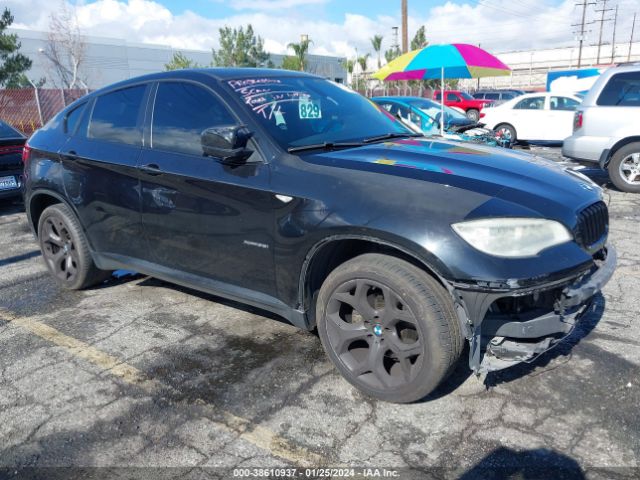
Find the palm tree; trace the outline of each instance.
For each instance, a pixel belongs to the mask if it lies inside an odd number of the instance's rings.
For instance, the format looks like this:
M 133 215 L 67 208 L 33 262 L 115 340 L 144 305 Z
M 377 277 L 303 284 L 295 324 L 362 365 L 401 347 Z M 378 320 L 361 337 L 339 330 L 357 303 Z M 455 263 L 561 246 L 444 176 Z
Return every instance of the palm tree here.
M 353 74 L 355 63 L 353 59 L 343 59 L 341 62 L 342 65 L 348 73 L 351 78 L 351 83 L 353 86 Z
M 366 72 L 367 68 L 367 63 L 370 56 L 371 55 L 367 53 L 366 55 L 358 57 L 357 61 L 363 74 Z
M 370 39 L 373 48 L 377 55 L 377 64 L 379 70 L 381 67 L 381 52 L 383 36 L 381 35 L 373 35 L 375 36 Z
M 297 58 L 300 66 L 300 71 L 304 71 L 306 67 L 307 63 L 306 59 L 308 52 L 310 43 L 314 43 L 310 39 L 306 38 L 307 39 L 303 39 L 298 43 L 289 43 L 286 48 L 291 48 L 294 52 L 295 57 Z

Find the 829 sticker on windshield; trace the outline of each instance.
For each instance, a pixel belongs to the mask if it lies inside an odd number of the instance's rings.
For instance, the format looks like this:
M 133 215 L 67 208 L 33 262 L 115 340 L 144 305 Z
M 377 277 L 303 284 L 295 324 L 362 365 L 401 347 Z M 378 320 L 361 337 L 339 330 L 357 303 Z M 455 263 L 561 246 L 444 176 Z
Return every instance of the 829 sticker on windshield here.
M 320 104 L 319 102 L 316 102 L 308 98 L 301 98 L 299 101 L 299 119 L 318 119 L 322 118 L 322 114 Z

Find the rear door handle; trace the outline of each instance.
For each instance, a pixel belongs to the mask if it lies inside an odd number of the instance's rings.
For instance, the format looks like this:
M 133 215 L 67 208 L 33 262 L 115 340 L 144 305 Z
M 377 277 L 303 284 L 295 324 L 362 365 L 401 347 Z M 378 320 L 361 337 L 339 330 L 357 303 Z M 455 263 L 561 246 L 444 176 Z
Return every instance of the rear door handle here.
M 146 164 L 148 165 L 143 165 L 139 167 L 140 170 L 147 174 L 152 175 L 159 175 L 163 173 L 159 166 L 156 164 Z
M 66 159 L 71 160 L 76 160 L 78 159 L 78 155 L 76 151 L 72 150 L 69 151 L 63 154 L 63 155 Z

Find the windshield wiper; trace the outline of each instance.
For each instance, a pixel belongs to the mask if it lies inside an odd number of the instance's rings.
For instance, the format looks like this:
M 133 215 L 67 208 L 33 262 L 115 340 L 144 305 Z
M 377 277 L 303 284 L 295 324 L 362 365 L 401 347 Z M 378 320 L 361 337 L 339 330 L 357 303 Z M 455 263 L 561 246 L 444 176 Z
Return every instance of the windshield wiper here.
M 364 143 L 372 143 L 386 140 L 395 138 L 418 137 L 423 137 L 425 134 L 417 133 L 401 133 L 388 133 L 381 135 L 371 137 L 367 138 L 362 141 Z
M 320 149 L 329 150 L 341 148 L 353 148 L 358 147 L 363 145 L 363 142 L 322 142 L 324 143 L 313 144 L 291 147 L 286 150 L 290 153 L 311 150 Z

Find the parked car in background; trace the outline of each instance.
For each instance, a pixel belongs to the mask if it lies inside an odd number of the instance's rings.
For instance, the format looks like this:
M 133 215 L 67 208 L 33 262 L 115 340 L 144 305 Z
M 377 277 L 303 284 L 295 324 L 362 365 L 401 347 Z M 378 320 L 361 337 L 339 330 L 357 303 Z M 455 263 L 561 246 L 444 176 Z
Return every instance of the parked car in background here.
M 621 190 L 629 192 L 640 193 L 640 64 L 636 64 L 611 68 L 602 73 L 590 90 L 575 113 L 573 134 L 565 140 L 562 151 L 565 156 L 584 161 L 599 162 L 600 166 L 608 170 L 611 181 Z
M 0 121 L 0 199 L 18 196 L 20 195 L 22 180 L 22 161 L 23 148 L 27 138 L 24 135 L 4 121 Z
M 533 359 L 568 335 L 588 308 L 591 299 L 611 277 L 616 263 L 615 249 L 608 243 L 608 211 L 600 188 L 587 178 L 544 159 L 518 152 L 423 137 L 349 88 L 310 74 L 274 69 L 222 68 L 171 71 L 134 78 L 93 92 L 64 109 L 30 138 L 25 159 L 25 200 L 28 222 L 36 235 L 52 281 L 67 289 L 82 289 L 101 282 L 113 269 L 129 269 L 277 313 L 302 329 L 316 329 L 328 357 L 347 380 L 367 394 L 386 401 L 413 402 L 427 395 L 455 368 L 467 339 L 470 344 L 469 366 L 479 374 Z
M 444 104 L 450 107 L 454 107 L 463 111 L 469 119 L 477 123 L 482 116 L 482 109 L 492 104 L 494 101 L 486 100 L 478 100 L 465 92 L 454 90 L 444 90 Z M 440 103 L 441 95 L 441 90 L 436 90 L 433 95 L 433 99 Z
M 542 92 L 523 95 L 495 107 L 488 108 L 484 111 L 483 124 L 506 137 L 510 138 L 512 142 L 523 141 L 534 143 L 559 144 L 572 133 L 574 112 L 580 103 L 580 98 L 572 94 L 565 94 Z
M 524 94 L 525 92 L 521 90 L 509 89 L 499 90 L 479 90 L 474 93 L 473 97 L 479 100 L 489 100 L 493 101 L 492 106 L 496 106 Z
M 372 100 L 414 130 L 429 135 L 440 135 L 440 120 L 444 109 L 444 138 L 454 140 L 466 141 L 494 146 L 511 147 L 510 142 L 506 142 L 493 131 L 482 127 L 482 124 L 472 121 L 462 113 L 450 107 L 444 107 L 432 100 L 420 97 L 373 97 Z

